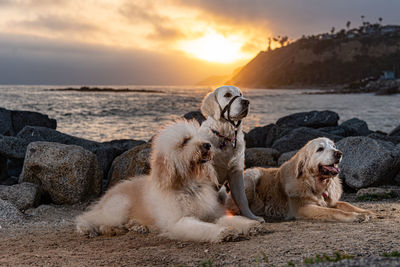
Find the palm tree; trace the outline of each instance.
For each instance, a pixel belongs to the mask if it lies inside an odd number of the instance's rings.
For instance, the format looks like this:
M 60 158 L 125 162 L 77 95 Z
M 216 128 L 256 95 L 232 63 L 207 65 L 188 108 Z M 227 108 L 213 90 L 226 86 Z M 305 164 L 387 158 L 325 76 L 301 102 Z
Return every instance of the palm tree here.
M 331 34 L 334 34 L 335 30 L 335 27 L 332 27 L 331 32 Z
M 364 20 L 365 16 L 363 15 L 361 15 L 361 19 L 363 24 L 364 24 Z
M 348 30 L 349 30 L 351 23 L 351 21 L 347 21 L 346 25 L 347 29 Z
M 383 19 L 384 18 L 380 17 L 377 19 L 379 20 L 379 24 L 381 24 L 383 20 Z

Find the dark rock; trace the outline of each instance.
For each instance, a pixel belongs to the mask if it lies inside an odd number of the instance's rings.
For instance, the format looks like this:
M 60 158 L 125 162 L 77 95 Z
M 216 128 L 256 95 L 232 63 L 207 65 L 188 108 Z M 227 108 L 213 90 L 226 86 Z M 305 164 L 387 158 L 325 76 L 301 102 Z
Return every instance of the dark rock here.
M 277 166 L 277 160 L 280 155 L 280 154 L 277 150 L 270 148 L 256 147 L 258 148 L 249 148 L 245 150 L 245 164 L 246 168 L 249 168 L 257 166 L 262 167 Z
M 357 118 L 352 118 L 352 119 L 345 121 L 339 126 L 345 130 L 345 135 L 346 137 L 353 136 L 366 136 L 372 132 L 368 128 L 368 126 L 366 122 Z
M 198 111 L 193 111 L 189 112 L 182 116 L 187 120 L 192 120 L 194 119 L 201 125 L 203 121 L 207 120 L 206 119 L 201 112 L 202 111 L 196 110 Z
M 110 142 L 106 142 L 102 143 L 72 136 L 59 132 L 55 130 L 42 127 L 32 127 L 28 126 L 18 133 L 17 137 L 29 142 L 43 141 L 52 142 L 70 145 L 75 145 L 80 146 L 89 151 L 93 152 L 97 156 L 99 163 L 105 176 L 105 178 L 112 163 L 115 158 L 116 157 L 132 147 L 145 143 L 144 141 L 138 140 L 115 140 Z
M 42 192 L 48 194 L 52 202 L 58 204 L 74 204 L 97 196 L 101 193 L 102 173 L 96 157 L 93 153 L 79 146 L 45 142 L 33 142 L 28 146 L 23 169 L 20 178 L 20 182 L 31 182 L 39 185 Z
M 246 134 L 245 133 L 246 146 L 247 148 L 258 147 L 271 147 L 274 141 L 286 133 L 290 131 L 291 130 L 285 129 L 287 128 L 280 127 L 274 124 L 270 124 L 262 127 L 256 127 L 251 130 Z
M 338 125 L 339 115 L 332 111 L 327 110 L 325 111 L 315 111 L 296 113 L 281 118 L 275 123 L 279 126 L 284 127 L 294 127 L 292 128 L 302 127 L 319 128 L 323 127 L 336 126 Z
M 307 142 L 313 139 L 320 137 L 326 137 L 336 142 L 343 138 L 340 136 L 332 135 L 328 133 L 320 131 L 319 130 L 305 127 L 300 127 L 289 132 L 289 133 L 275 141 L 272 147 L 282 153 L 297 150 L 304 146 Z
M 10 186 L 6 186 L 4 185 L 0 186 L 0 199 L 6 200 L 10 202 L 14 205 L 21 211 L 25 210 L 32 207 L 36 207 L 40 202 L 40 193 L 39 186 L 35 184 L 31 183 L 20 183 L 22 184 L 17 184 Z
M 108 179 L 109 183 L 108 187 L 112 186 L 122 180 L 132 177 L 136 176 L 149 174 L 150 170 L 150 165 L 151 143 L 147 143 L 135 147 L 125 152 L 119 156 L 113 161 L 112 165 L 108 174 Z
M 341 173 L 340 174 L 340 178 L 349 186 L 354 189 L 358 189 L 368 187 L 394 183 L 394 178 L 400 170 L 400 147 L 396 147 L 392 143 L 365 137 L 347 137 L 338 142 L 337 146 L 343 153 L 343 158 L 340 164 Z
M 20 223 L 24 220 L 24 216 L 23 215 L 18 209 L 18 208 L 8 201 L 0 199 L 0 226 L 3 224 L 7 224 L 12 225 L 10 224 Z
M 400 136 L 392 136 L 381 134 L 377 132 L 376 132 L 369 134 L 368 137 L 374 139 L 385 141 L 391 142 L 391 143 L 395 144 L 399 144 L 400 142 Z
M 31 142 L 22 138 L 11 136 L 4 136 L 0 135 L 0 155 L 7 158 L 18 159 L 22 159 L 25 157 L 26 147 Z
M 389 136 L 400 136 L 400 125 L 398 126 L 389 133 Z
M 343 127 L 339 126 L 330 126 L 332 127 L 328 127 L 318 128 L 319 131 L 322 131 L 330 134 L 339 136 L 346 137 L 346 131 Z
M 6 180 L 8 176 L 7 162 L 7 158 L 4 157 L 0 155 L 0 181 Z
M 10 136 L 14 136 L 21 130 L 26 126 L 38 126 L 45 127 L 53 129 L 56 129 L 57 124 L 56 120 L 50 118 L 46 115 L 36 112 L 27 111 L 9 110 L 0 107 L 0 134 Z
M 282 165 L 284 163 L 292 158 L 298 151 L 299 150 L 295 150 L 295 151 L 286 152 L 282 154 L 281 155 L 278 160 L 278 166 Z

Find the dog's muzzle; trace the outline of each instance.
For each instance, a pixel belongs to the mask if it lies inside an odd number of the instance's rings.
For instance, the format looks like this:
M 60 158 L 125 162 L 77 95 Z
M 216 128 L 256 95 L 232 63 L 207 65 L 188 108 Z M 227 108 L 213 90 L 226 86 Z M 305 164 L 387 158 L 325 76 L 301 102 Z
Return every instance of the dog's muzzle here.
M 236 128 L 241 124 L 241 120 L 240 120 L 235 123 L 232 119 L 230 115 L 231 106 L 234 101 L 241 96 L 234 96 L 230 101 L 224 108 L 221 113 L 223 118 L 229 122 Z M 249 101 L 247 100 L 242 100 L 241 104 L 245 107 L 242 113 L 246 113 L 246 116 L 248 111 Z M 226 112 L 226 117 L 225 115 Z

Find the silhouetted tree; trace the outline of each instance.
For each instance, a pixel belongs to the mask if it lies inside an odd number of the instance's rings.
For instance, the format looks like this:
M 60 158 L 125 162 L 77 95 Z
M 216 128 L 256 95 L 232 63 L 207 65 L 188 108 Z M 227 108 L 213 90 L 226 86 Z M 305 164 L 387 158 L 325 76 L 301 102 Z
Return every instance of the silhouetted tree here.
M 267 51 L 271 51 L 272 38 L 270 37 L 268 37 L 268 44 Z
M 331 34 L 334 34 L 335 30 L 335 27 L 332 27 L 331 32 L 330 30 Z
M 363 15 L 361 15 L 361 19 L 363 24 L 364 24 L 364 20 L 365 16 Z
M 349 30 L 351 23 L 351 21 L 347 21 L 346 25 L 347 29 L 348 30 Z
M 384 18 L 380 17 L 377 19 L 379 20 L 379 24 L 381 24 L 383 20 L 383 19 Z

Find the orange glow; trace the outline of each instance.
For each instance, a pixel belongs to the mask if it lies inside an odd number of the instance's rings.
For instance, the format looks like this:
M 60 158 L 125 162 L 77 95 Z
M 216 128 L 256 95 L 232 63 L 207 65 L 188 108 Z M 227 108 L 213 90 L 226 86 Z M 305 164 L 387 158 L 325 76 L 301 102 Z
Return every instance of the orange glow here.
M 230 63 L 244 59 L 249 58 L 249 55 L 241 51 L 242 46 L 244 45 L 243 42 L 244 38 L 241 38 L 237 35 L 232 35 L 226 36 L 222 35 L 211 29 L 208 30 L 202 37 L 195 39 L 181 42 L 180 49 L 194 57 L 207 61 L 211 62 L 224 63 Z
M 227 210 L 225 211 L 226 215 L 226 216 L 231 217 L 233 217 L 235 215 L 231 212 L 233 211 Z

